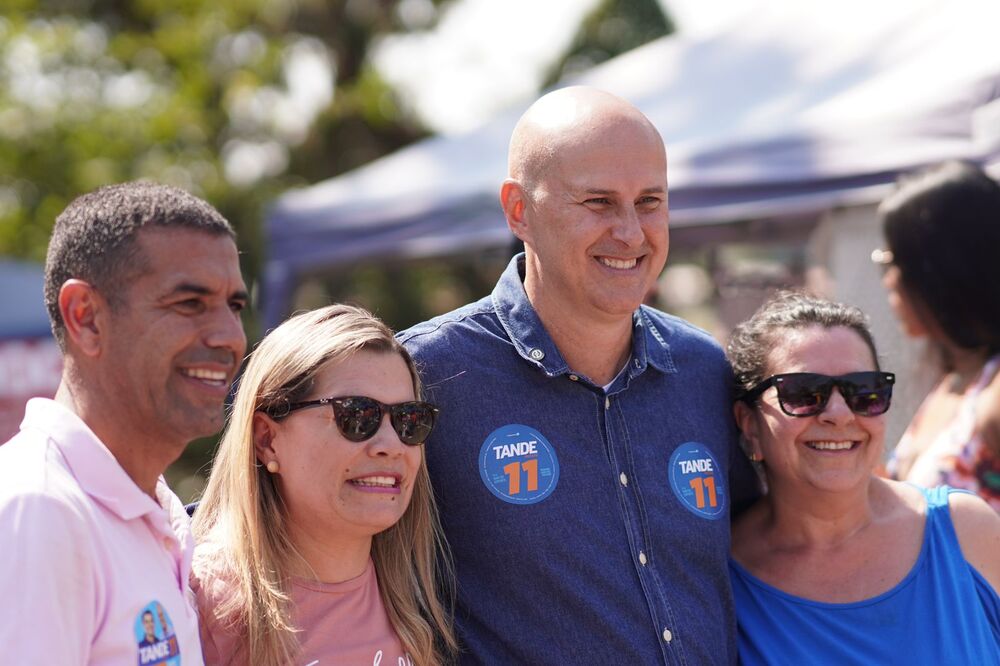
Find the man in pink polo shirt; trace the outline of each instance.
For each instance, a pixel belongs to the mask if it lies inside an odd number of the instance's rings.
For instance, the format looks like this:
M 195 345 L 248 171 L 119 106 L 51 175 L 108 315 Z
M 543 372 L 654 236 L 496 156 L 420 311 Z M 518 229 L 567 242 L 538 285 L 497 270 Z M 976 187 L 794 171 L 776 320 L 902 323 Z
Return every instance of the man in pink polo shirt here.
M 45 296 L 54 334 L 64 355 L 64 372 L 55 400 L 32 399 L 18 434 L 0 448 L 0 662 L 14 664 L 124 664 L 186 666 L 202 664 L 197 617 L 187 585 L 193 543 L 183 507 L 161 476 L 192 439 L 217 432 L 223 423 L 223 402 L 247 346 L 239 315 L 247 300 L 232 228 L 210 204 L 176 188 L 141 182 L 106 187 L 75 199 L 56 220 L 46 261 Z

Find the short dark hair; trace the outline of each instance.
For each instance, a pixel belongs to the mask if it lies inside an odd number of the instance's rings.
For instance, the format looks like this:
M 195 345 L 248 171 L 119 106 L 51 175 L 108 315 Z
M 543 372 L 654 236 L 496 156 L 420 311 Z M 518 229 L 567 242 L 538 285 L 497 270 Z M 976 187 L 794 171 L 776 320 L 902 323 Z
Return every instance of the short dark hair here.
M 996 254 L 1000 246 L 1000 185 L 977 166 L 965 162 L 951 161 L 900 179 L 896 191 L 887 197 L 879 208 L 885 236 L 906 295 L 916 300 L 951 342 L 965 349 L 985 349 L 991 354 L 1000 351 L 1000 266 Z
M 178 188 L 146 181 L 137 181 L 103 187 L 74 199 L 56 219 L 48 249 L 45 270 L 44 295 L 53 333 L 61 348 L 65 350 L 65 324 L 60 313 L 58 300 L 61 287 L 69 279 L 81 279 L 96 287 L 114 308 L 124 303 L 123 291 L 128 275 L 141 268 L 142 257 L 138 253 L 135 241 L 138 231 L 145 226 L 192 229 L 215 235 L 227 235 L 235 240 L 235 233 L 227 220 L 208 203 Z
M 872 354 L 876 370 L 880 369 L 876 348 L 865 314 L 856 307 L 816 297 L 801 291 L 780 291 L 768 300 L 747 320 L 736 326 L 730 337 L 727 347 L 727 355 L 733 368 L 736 384 L 734 395 L 750 389 L 764 380 L 769 355 L 784 339 L 782 332 L 817 325 L 824 328 L 845 327 L 855 331 L 868 347 Z

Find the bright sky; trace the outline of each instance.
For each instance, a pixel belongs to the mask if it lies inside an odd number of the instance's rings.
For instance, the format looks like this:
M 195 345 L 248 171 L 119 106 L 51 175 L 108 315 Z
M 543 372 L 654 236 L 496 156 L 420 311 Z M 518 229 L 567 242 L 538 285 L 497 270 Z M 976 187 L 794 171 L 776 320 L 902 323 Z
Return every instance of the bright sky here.
M 375 66 L 431 130 L 443 134 L 452 134 L 470 130 L 483 124 L 500 111 L 535 96 L 547 71 L 567 49 L 583 18 L 598 5 L 598 0 L 458 0 L 445 8 L 444 14 L 433 29 L 392 35 L 375 48 L 373 59 Z M 753 3 L 739 0 L 714 0 L 711 11 L 706 11 L 703 0 L 658 0 L 682 31 L 689 33 L 710 30 L 727 21 L 734 20 Z M 421 0 L 408 0 L 407 5 L 419 5 Z
M 374 52 L 374 63 L 380 72 L 431 129 L 440 133 L 455 133 L 475 128 L 514 102 L 532 95 L 538 90 L 546 71 L 568 47 L 583 17 L 597 5 L 597 0 L 459 0 L 449 6 L 433 30 L 393 35 L 386 38 Z

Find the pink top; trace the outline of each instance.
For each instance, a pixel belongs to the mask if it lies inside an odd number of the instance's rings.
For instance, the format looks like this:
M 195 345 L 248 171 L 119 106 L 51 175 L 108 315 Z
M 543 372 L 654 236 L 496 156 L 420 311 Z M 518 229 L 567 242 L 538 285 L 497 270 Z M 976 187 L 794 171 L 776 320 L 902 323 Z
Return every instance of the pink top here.
M 370 561 L 362 576 L 340 583 L 325 583 L 295 579 L 291 580 L 292 624 L 302 630 L 297 636 L 302 651 L 295 663 L 300 666 L 350 665 L 365 666 L 412 666 L 412 661 L 403 648 L 396 633 L 390 623 L 380 596 L 374 564 Z M 247 660 L 244 654 L 241 638 L 229 627 L 212 616 L 212 610 L 216 602 L 228 594 L 231 585 L 223 578 L 198 571 L 192 583 L 202 618 L 202 639 L 205 662 L 208 666 L 246 664 Z
M 922 452 L 917 449 L 912 433 L 920 419 L 926 404 L 922 405 L 894 451 L 887 466 L 887 471 L 892 478 L 928 488 L 943 485 L 969 490 L 978 494 L 1000 512 L 1000 490 L 994 479 L 1000 471 L 1000 465 L 984 444 L 980 434 L 976 429 L 976 408 L 979 394 L 988 385 L 1000 367 L 1000 356 L 994 356 L 985 364 L 979 376 L 967 389 L 954 419 L 936 435 L 930 445 Z M 913 460 L 905 478 L 899 478 L 900 461 Z
M 49 399 L 30 399 L 20 433 L 0 448 L 0 662 L 7 664 L 54 664 L 198 666 L 202 663 L 196 613 L 187 583 L 193 546 L 188 518 L 182 505 L 160 477 L 156 489 L 158 503 L 140 490 L 89 428 L 69 409 Z

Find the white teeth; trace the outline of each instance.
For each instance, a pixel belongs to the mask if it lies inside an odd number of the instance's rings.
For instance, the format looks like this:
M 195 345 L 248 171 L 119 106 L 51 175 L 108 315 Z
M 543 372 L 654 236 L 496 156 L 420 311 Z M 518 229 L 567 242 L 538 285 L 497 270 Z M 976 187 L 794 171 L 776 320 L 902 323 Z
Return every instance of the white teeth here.
M 205 380 L 222 382 L 226 380 L 226 373 L 221 371 L 216 371 L 198 368 L 183 369 L 184 374 L 191 377 Z
M 637 262 L 635 258 L 624 260 L 615 259 L 607 257 L 602 257 L 598 260 L 604 265 L 612 268 L 624 270 L 630 269 L 636 266 Z
M 816 441 L 807 443 L 812 448 L 820 450 L 845 450 L 849 449 L 853 446 L 853 442 L 849 441 Z
M 394 477 L 386 476 L 371 476 L 352 480 L 351 483 L 362 486 L 381 487 L 396 487 L 396 480 Z

